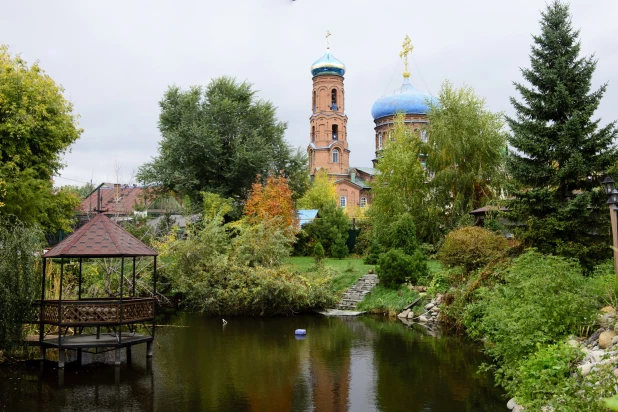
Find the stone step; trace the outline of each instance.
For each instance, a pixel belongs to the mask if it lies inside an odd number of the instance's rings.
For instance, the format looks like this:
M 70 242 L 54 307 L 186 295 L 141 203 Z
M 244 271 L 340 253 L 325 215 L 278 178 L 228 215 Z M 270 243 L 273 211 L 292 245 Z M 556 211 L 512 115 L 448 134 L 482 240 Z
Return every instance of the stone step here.
M 356 284 L 347 289 L 344 293 L 341 300 L 336 307 L 341 310 L 352 310 L 356 309 L 356 305 L 363 300 L 366 295 L 370 292 L 372 288 L 376 286 L 379 282 L 377 275 L 373 274 L 366 274 L 359 279 Z

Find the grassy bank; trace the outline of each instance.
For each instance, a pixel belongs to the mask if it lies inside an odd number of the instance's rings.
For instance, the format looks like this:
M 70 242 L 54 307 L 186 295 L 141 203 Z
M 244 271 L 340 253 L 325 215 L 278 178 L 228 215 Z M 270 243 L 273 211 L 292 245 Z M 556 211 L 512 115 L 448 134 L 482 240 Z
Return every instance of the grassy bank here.
M 330 270 L 333 274 L 331 285 L 332 289 L 337 293 L 341 293 L 351 286 L 362 276 L 375 268 L 374 265 L 365 265 L 362 258 L 348 258 L 342 259 L 324 258 L 323 263 L 324 267 Z M 319 274 L 313 257 L 290 257 L 286 263 L 290 265 L 294 270 L 302 274 L 311 276 Z
M 372 290 L 358 306 L 359 310 L 371 312 L 378 312 L 382 313 L 387 312 L 392 316 L 394 316 L 401 311 L 401 309 L 414 301 L 418 296 L 418 292 L 408 289 L 408 287 L 404 285 L 397 289 L 391 289 L 378 285 Z

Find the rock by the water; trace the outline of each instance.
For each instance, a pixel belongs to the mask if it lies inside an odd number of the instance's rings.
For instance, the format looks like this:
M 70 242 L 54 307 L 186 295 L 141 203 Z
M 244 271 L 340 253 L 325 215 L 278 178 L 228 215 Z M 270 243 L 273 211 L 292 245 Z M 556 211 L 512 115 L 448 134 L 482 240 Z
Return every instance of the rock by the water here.
M 604 355 L 605 355 L 605 351 L 601 350 L 593 350 L 588 353 L 584 360 L 586 361 L 593 362 L 593 363 L 600 362 Z
M 434 307 L 436 305 L 433 303 L 429 303 L 425 305 L 425 310 L 428 311 Z
M 424 315 L 420 315 L 422 316 L 419 316 L 419 322 L 426 323 L 428 321 L 427 317 L 424 316 Z
M 407 318 L 410 319 L 414 318 L 414 312 L 412 311 L 411 310 L 408 314 Z
M 574 348 L 580 347 L 579 346 L 579 344 L 577 340 L 573 339 L 572 339 L 568 341 L 569 346 L 573 347 Z
M 608 348 L 612 345 L 612 341 L 615 336 L 616 338 L 616 332 L 612 331 L 605 331 L 600 334 L 599 339 L 599 347 L 602 349 L 606 349 Z
M 616 344 L 617 342 L 618 344 L 618 335 L 617 335 L 613 337 L 612 340 L 612 345 Z
M 514 398 L 511 398 L 507 403 L 507 407 L 510 411 L 511 410 L 517 405 Z
M 603 315 L 599 317 L 599 325 L 603 327 L 603 328 L 607 328 L 614 324 L 616 319 L 616 314 L 614 313 L 604 313 Z
M 400 318 L 407 318 L 409 313 L 410 313 L 410 309 L 406 309 L 406 310 L 397 315 Z
M 580 372 L 580 375 L 583 377 L 587 376 L 589 374 L 593 367 L 593 364 L 589 363 L 586 364 L 582 365 L 581 364 L 578 368 Z

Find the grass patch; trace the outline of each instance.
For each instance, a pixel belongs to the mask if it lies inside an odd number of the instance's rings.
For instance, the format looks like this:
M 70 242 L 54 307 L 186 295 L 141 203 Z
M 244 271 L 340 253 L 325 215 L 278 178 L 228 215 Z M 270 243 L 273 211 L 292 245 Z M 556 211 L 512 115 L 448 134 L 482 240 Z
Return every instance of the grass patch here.
M 365 265 L 362 258 L 349 258 L 341 259 L 325 258 L 323 261 L 324 267 L 332 270 L 336 274 L 332 279 L 331 286 L 332 290 L 338 293 L 341 293 L 351 286 L 362 276 L 368 273 L 369 270 L 374 269 L 374 265 Z M 313 275 L 317 274 L 317 269 L 313 257 L 290 257 L 287 262 L 294 270 L 306 275 Z
M 409 290 L 407 286 L 403 285 L 398 289 L 389 289 L 378 284 L 365 298 L 358 306 L 358 310 L 369 311 L 378 311 L 399 312 L 406 306 L 414 301 L 418 296 L 418 292 Z
M 438 260 L 428 260 L 427 263 L 428 268 L 430 273 L 433 274 L 442 271 L 444 267 L 443 267 L 442 263 Z

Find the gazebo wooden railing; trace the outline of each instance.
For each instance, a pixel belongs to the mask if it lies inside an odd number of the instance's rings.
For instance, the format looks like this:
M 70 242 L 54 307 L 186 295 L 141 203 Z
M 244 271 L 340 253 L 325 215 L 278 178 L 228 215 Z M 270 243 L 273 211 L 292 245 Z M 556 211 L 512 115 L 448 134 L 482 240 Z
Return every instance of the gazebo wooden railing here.
M 115 349 L 115 363 L 120 365 L 120 348 L 126 348 L 128 361 L 131 357 L 131 346 L 141 343 L 147 343 L 147 357 L 152 356 L 152 345 L 155 335 L 155 320 L 156 296 L 156 262 L 157 253 L 120 227 L 100 212 L 89 222 L 49 251 L 43 255 L 43 274 L 38 324 L 40 329 L 39 342 L 42 359 L 45 359 L 45 350 L 49 348 L 58 348 L 58 367 L 63 369 L 66 357 L 66 350 L 77 350 L 79 362 L 83 350 L 105 348 Z M 82 298 L 82 262 L 83 258 L 120 258 L 120 290 L 116 297 L 106 298 Z M 140 297 L 136 295 L 136 257 L 153 256 L 153 282 L 152 296 Z M 79 259 L 78 300 L 64 300 L 62 292 L 65 259 Z M 60 259 L 60 282 L 58 299 L 46 299 L 45 282 L 46 267 L 49 259 Z M 133 274 L 132 290 L 125 290 L 125 258 L 133 258 Z M 101 334 L 101 328 L 107 329 L 106 333 Z

